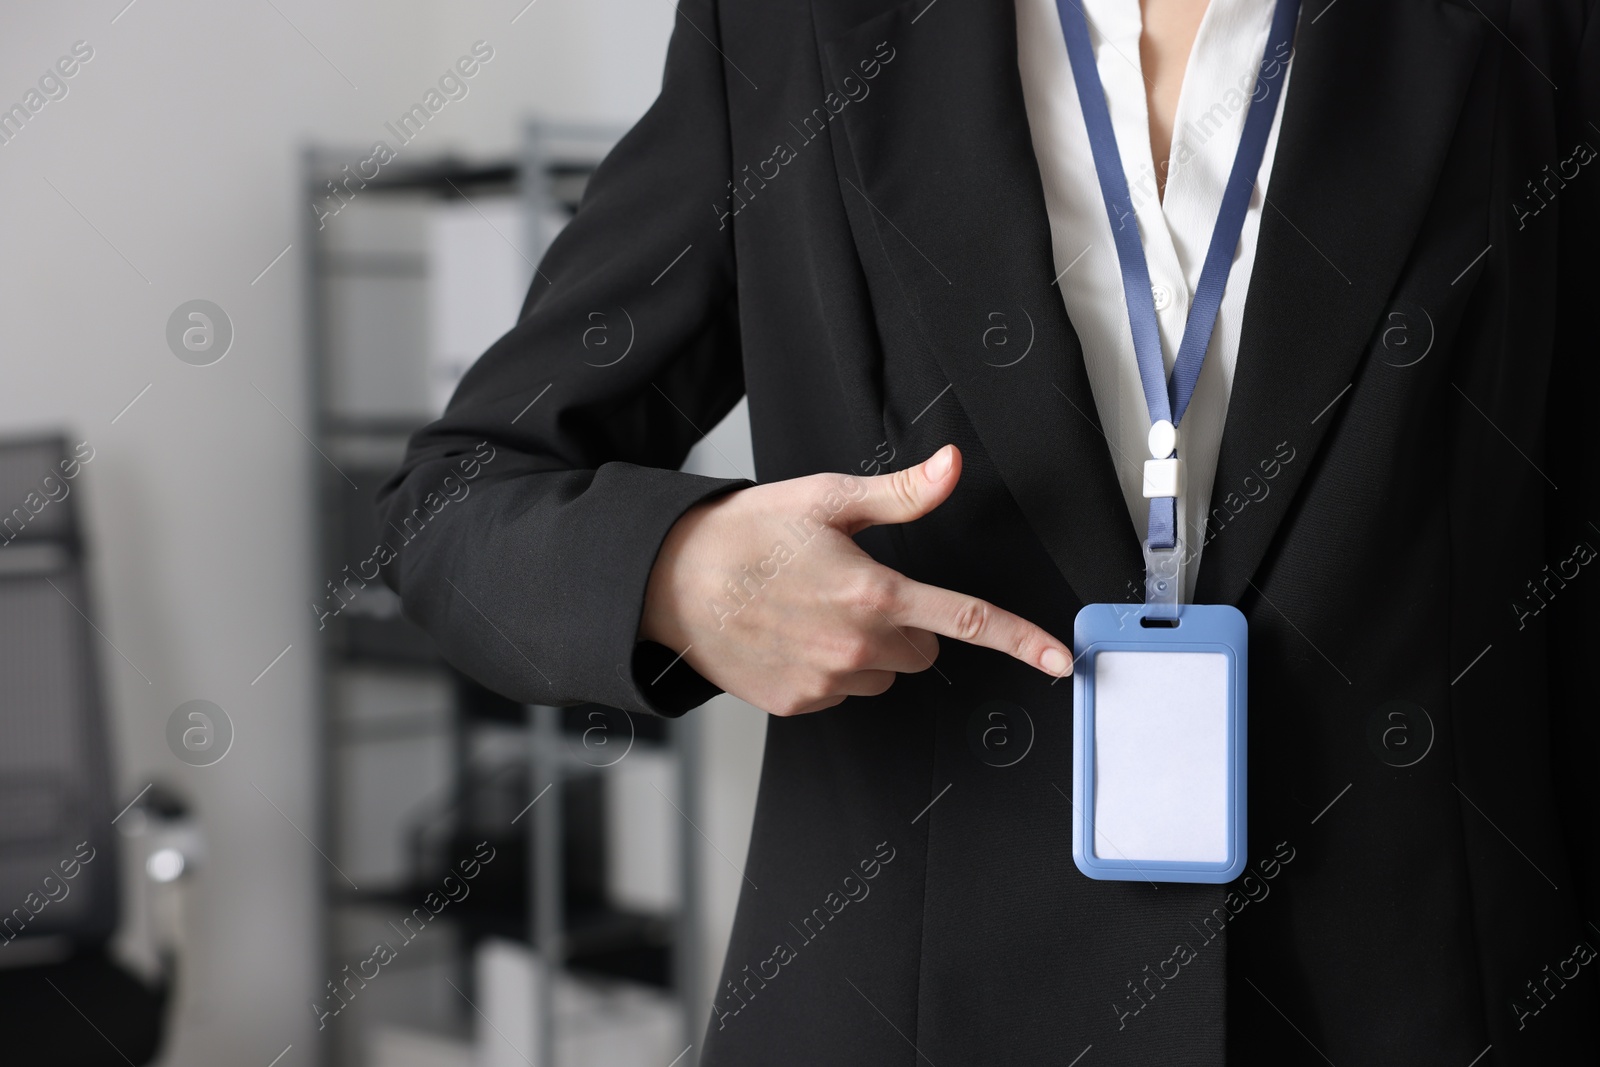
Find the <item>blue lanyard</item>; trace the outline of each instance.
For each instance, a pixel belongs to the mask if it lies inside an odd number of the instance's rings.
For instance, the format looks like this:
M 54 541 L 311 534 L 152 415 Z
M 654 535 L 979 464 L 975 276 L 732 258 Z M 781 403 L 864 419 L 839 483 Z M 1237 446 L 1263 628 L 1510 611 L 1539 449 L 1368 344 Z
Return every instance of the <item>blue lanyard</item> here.
M 1134 217 L 1133 206 L 1093 52 L 1087 20 L 1078 0 L 1056 0 L 1099 181 L 1115 241 L 1141 380 L 1152 425 L 1165 420 L 1176 428 L 1186 410 L 1199 377 L 1277 107 L 1286 63 L 1287 48 L 1297 21 L 1299 0 L 1278 0 L 1258 78 L 1174 366 L 1171 383 L 1167 383 L 1148 267 Z M 1174 496 L 1151 497 L 1147 548 L 1167 550 L 1176 547 L 1176 512 Z

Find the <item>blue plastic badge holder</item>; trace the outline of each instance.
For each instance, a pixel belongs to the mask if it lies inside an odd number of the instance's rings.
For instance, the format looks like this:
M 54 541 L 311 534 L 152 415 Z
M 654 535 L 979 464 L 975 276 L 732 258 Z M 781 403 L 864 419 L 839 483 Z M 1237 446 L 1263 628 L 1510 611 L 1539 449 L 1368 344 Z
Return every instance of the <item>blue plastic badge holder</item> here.
M 1075 620 L 1073 858 L 1081 873 L 1093 879 L 1210 883 L 1228 883 L 1242 872 L 1246 857 L 1246 735 L 1247 625 L 1242 613 L 1228 605 L 1101 604 L 1085 605 Z

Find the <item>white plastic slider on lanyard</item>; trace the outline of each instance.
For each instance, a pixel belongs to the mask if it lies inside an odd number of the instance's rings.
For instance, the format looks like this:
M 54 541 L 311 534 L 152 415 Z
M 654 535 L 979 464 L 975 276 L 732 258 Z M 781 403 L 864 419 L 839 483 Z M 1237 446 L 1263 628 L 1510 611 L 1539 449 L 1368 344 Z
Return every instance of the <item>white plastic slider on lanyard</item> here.
M 1149 539 L 1144 540 L 1146 617 L 1152 619 L 1174 619 L 1178 617 L 1183 585 L 1182 538 L 1167 547 L 1155 547 Z M 1152 424 L 1148 439 L 1151 458 L 1144 464 L 1143 495 L 1147 498 L 1175 498 L 1183 493 L 1183 468 L 1176 453 L 1177 431 L 1171 422 L 1161 419 Z

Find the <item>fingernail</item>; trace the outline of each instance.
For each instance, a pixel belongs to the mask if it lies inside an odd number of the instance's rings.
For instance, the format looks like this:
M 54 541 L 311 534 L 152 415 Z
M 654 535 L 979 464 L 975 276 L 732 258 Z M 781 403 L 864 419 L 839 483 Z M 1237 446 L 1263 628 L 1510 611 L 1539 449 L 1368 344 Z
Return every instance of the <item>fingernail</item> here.
M 951 467 L 953 459 L 952 445 L 945 445 L 924 463 L 924 472 L 927 479 L 932 482 L 936 482 L 940 480 L 947 474 Z
M 1042 666 L 1045 672 L 1058 677 L 1069 674 L 1071 670 L 1071 661 L 1063 651 L 1055 648 L 1048 648 L 1042 656 Z

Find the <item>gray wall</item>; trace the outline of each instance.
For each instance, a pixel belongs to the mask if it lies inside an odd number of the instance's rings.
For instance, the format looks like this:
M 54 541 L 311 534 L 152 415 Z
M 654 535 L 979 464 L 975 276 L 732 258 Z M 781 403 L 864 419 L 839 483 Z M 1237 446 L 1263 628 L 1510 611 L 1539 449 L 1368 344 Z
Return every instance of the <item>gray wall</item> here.
M 10 105 L 78 41 L 87 41 L 94 55 L 0 152 L 0 201 L 8 205 L 0 256 L 0 433 L 64 425 L 96 451 L 81 481 L 98 569 L 99 618 L 119 762 L 117 793 L 127 801 L 155 775 L 176 782 L 196 799 L 209 836 L 210 862 L 196 884 L 188 925 L 197 951 L 190 965 L 171 1064 L 267 1063 L 293 1043 L 283 1067 L 303 1062 L 313 1018 L 306 1004 L 322 985 L 315 949 L 315 884 L 324 862 L 294 827 L 314 834 L 312 680 L 313 617 L 306 605 L 322 582 L 312 574 L 308 477 L 319 460 L 306 441 L 300 228 L 307 209 L 295 191 L 298 147 L 308 139 L 367 145 L 479 38 L 496 50 L 465 99 L 450 103 L 416 141 L 417 151 L 509 152 L 524 114 L 629 122 L 656 94 L 673 6 L 638 0 L 472 0 L 448 3 L 303 0 L 99 0 L 58 4 L 6 4 L 0 19 L 0 104 Z M 224 707 L 238 731 L 232 752 L 213 768 L 187 768 L 167 752 L 162 728 L 175 706 L 200 697 Z M 168 314 L 193 297 L 221 304 L 237 331 L 230 353 L 209 368 L 180 363 L 164 342 Z M 722 846 L 742 864 L 749 814 L 733 813 Z M 758 718 L 730 728 L 746 747 L 759 740 Z M 254 682 L 286 645 L 290 651 Z

